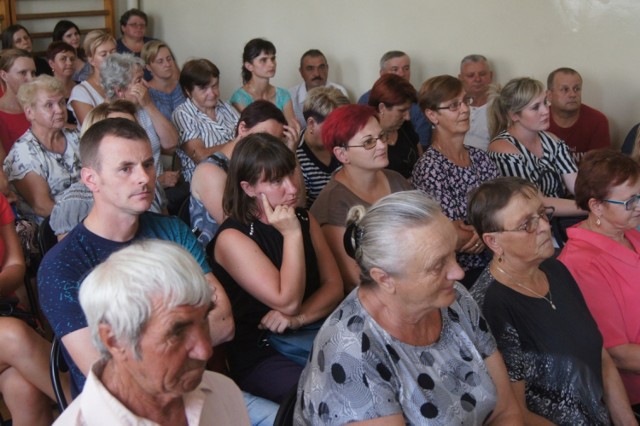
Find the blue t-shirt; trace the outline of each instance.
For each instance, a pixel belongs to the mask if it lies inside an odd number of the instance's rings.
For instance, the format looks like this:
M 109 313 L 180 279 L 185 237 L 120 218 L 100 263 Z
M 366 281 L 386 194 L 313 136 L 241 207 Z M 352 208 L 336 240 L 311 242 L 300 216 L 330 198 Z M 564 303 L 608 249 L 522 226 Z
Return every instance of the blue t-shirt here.
M 118 242 L 105 239 L 91 232 L 81 222 L 65 238 L 48 252 L 42 261 L 37 277 L 40 305 L 55 334 L 59 338 L 77 330 L 87 327 L 87 322 L 78 299 L 80 284 L 93 268 L 104 261 L 110 254 L 140 239 L 156 239 L 175 242 L 191 253 L 200 265 L 204 273 L 211 272 L 205 254 L 197 240 L 186 225 L 180 219 L 149 212 L 144 212 L 139 219 L 139 228 L 134 238 L 127 242 Z M 73 380 L 72 390 L 75 397 L 84 387 L 85 378 L 62 344 L 65 359 L 70 368 Z

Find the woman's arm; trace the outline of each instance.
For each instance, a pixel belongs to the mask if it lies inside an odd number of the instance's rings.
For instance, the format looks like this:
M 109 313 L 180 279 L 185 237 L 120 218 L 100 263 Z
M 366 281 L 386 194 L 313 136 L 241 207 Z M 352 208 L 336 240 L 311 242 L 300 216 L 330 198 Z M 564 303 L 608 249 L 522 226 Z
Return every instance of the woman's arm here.
M 525 384 L 524 379 L 516 382 L 511 382 L 511 386 L 519 407 L 524 415 L 524 424 L 529 426 L 546 425 L 552 425 L 555 424 L 545 418 L 534 413 L 528 410 L 526 403 L 525 396 Z
M 484 360 L 490 376 L 496 387 L 497 393 L 497 402 L 494 411 L 487 421 L 488 425 L 518 425 L 523 424 L 522 418 L 522 414 L 518 405 L 512 389 L 504 362 L 498 350 Z
M 202 139 L 198 138 L 196 139 L 192 139 L 185 142 L 181 145 L 181 149 L 185 152 L 186 155 L 190 157 L 193 162 L 197 165 L 211 155 L 221 150 L 224 144 L 216 145 L 206 148 L 204 143 Z
M 630 404 L 625 388 L 618 371 L 613 361 L 607 352 L 603 347 L 602 352 L 602 368 L 604 391 L 604 399 L 613 421 L 613 425 L 639 425 L 632 410 Z
M 72 100 L 70 103 L 74 113 L 78 122 L 78 126 L 81 127 L 87 115 L 94 107 L 93 105 L 83 102 L 76 100 Z
M 0 296 L 10 294 L 18 288 L 24 283 L 25 265 L 25 260 L 18 236 L 15 230 L 15 224 L 12 220 L 11 222 L 0 226 L 0 237 L 4 243 L 5 247 L 5 258 L 0 271 Z
M 640 373 L 640 344 L 630 343 L 609 347 L 607 350 L 616 367 L 621 370 L 624 370 L 636 373 Z
M 305 268 L 303 243 L 300 225 L 295 213 L 295 209 L 284 206 L 276 206 L 273 210 L 269 205 L 266 197 L 262 196 L 262 201 L 269 223 L 277 229 L 283 236 L 283 258 L 280 270 L 278 270 L 255 242 L 241 232 L 232 229 L 228 229 L 219 234 L 214 249 L 214 258 L 241 287 L 262 303 L 287 315 L 298 315 L 304 293 Z
M 137 103 L 145 110 L 151 119 L 154 128 L 159 138 L 164 154 L 170 154 L 174 152 L 178 145 L 178 132 L 171 122 L 160 112 L 154 103 L 147 89 L 148 84 L 144 82 L 135 85 L 134 89 L 133 93 L 135 94 Z
M 31 207 L 36 215 L 43 218 L 50 215 L 55 203 L 50 195 L 50 188 L 46 180 L 41 176 L 34 172 L 29 172 L 21 179 L 13 181 L 14 186 L 18 192 L 26 201 Z
M 544 205 L 547 206 L 551 206 L 555 208 L 554 215 L 557 216 L 574 216 L 587 215 L 587 212 L 579 208 L 576 204 L 574 200 L 568 199 L 559 198 L 551 197 L 543 197 Z
M 283 108 L 283 112 L 286 119 L 289 127 L 294 128 L 298 135 L 300 131 L 300 125 L 295 117 L 295 113 L 293 109 L 292 101 L 289 99 Z
M 334 309 L 343 298 L 343 286 L 338 267 L 321 230 L 315 218 L 309 213 L 310 229 L 311 237 L 320 274 L 320 286 L 302 305 L 298 316 L 289 316 L 276 311 L 270 311 L 261 322 L 262 326 L 278 333 L 284 332 L 287 328 L 295 329 L 324 318 Z
M 200 200 L 208 212 L 218 224 L 221 224 L 225 218 L 222 206 L 222 198 L 226 182 L 227 174 L 219 167 L 208 162 L 200 164 L 196 167 L 192 177 L 191 186 L 191 193 L 196 199 Z
M 344 286 L 344 293 L 347 294 L 360 284 L 360 269 L 356 262 L 353 258 L 349 257 L 344 248 L 343 240 L 346 227 L 342 226 L 330 225 L 326 224 L 321 227 L 323 233 L 330 249 L 337 263 Z
M 572 173 L 564 174 L 561 175 L 566 188 L 571 194 L 575 195 L 575 183 L 577 176 L 577 171 L 576 173 Z

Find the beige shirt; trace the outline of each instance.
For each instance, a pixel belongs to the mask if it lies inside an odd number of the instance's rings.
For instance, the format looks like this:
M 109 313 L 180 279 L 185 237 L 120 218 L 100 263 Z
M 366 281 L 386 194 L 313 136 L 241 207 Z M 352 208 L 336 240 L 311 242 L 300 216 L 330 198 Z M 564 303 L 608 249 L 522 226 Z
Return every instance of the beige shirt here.
M 186 416 L 190 426 L 203 425 L 250 425 L 249 419 L 242 395 L 235 383 L 228 378 L 220 374 L 206 371 L 199 386 L 194 390 L 183 396 Z M 74 425 L 102 425 L 106 426 L 121 425 L 151 426 L 158 424 L 150 420 L 137 416 L 109 393 L 98 378 L 101 374 L 106 363 L 101 360 L 93 365 L 85 384 L 83 391 L 61 415 L 53 425 L 59 426 Z

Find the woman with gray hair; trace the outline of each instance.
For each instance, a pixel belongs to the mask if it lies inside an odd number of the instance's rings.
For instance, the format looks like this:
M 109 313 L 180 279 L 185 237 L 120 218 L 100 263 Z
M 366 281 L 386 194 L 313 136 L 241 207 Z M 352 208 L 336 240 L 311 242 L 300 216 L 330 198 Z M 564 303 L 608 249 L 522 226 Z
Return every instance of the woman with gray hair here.
M 545 89 L 540 81 L 525 77 L 510 80 L 505 86 L 494 93 L 488 111 L 488 117 L 491 140 L 488 150 L 490 157 L 495 161 L 503 176 L 517 176 L 530 181 L 538 187 L 545 198 L 545 204 L 554 207 L 557 215 L 566 216 L 584 214 L 582 210 L 578 209 L 573 201 L 563 197 L 573 195 L 577 168 L 566 143 L 547 131 L 550 121 L 550 111 Z
M 509 386 L 505 366 L 478 307 L 463 286 L 455 282 L 464 275 L 455 258 L 456 233 L 450 221 L 442 214 L 438 203 L 418 191 L 393 193 L 381 199 L 366 212 L 362 206 L 353 207 L 349 213 L 345 247 L 355 258 L 361 270 L 361 283 L 326 320 L 315 340 L 312 354 L 299 382 L 294 424 L 356 424 L 374 420 L 386 425 L 423 424 L 521 424 L 521 417 Z
M 70 186 L 79 179 L 81 165 L 79 157 L 79 135 L 77 131 L 65 128 L 67 113 L 64 89 L 61 83 L 53 77 L 44 75 L 21 86 L 17 95 L 31 126 L 14 144 L 4 161 L 4 171 L 18 195 L 18 210 L 26 218 L 39 223 L 50 214 L 57 198 Z
M 148 92 L 147 85 L 144 81 L 143 74 L 145 64 L 141 59 L 130 54 L 114 53 L 105 60 L 100 71 L 102 85 L 105 89 L 105 100 L 110 101 L 117 99 L 126 99 L 137 105 L 136 117 L 137 121 L 145 130 L 151 142 L 157 178 L 162 188 L 175 187 L 179 177 L 179 171 L 164 171 L 161 160 L 161 153 L 172 153 L 178 145 L 178 133 L 170 121 L 161 113 L 153 102 Z
M 232 424 L 249 425 L 249 420 L 240 391 L 231 380 L 219 374 L 205 371 L 207 361 L 212 353 L 208 314 L 215 307 L 212 301 L 212 291 L 195 259 L 182 247 L 166 241 L 150 240 L 132 244 L 112 255 L 89 274 L 80 287 L 79 300 L 86 317 L 93 342 L 102 357 L 92 366 L 82 393 L 57 419 L 56 425 L 114 423 L 121 424 Z

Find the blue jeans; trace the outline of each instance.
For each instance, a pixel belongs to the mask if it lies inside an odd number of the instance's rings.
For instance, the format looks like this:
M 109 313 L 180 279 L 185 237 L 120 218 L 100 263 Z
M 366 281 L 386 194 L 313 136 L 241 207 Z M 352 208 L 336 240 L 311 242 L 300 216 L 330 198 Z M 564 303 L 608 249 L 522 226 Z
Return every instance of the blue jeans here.
M 277 412 L 279 408 L 279 405 L 273 402 L 263 398 L 255 396 L 249 393 L 242 391 L 243 396 L 250 420 L 252 426 L 273 426 Z

